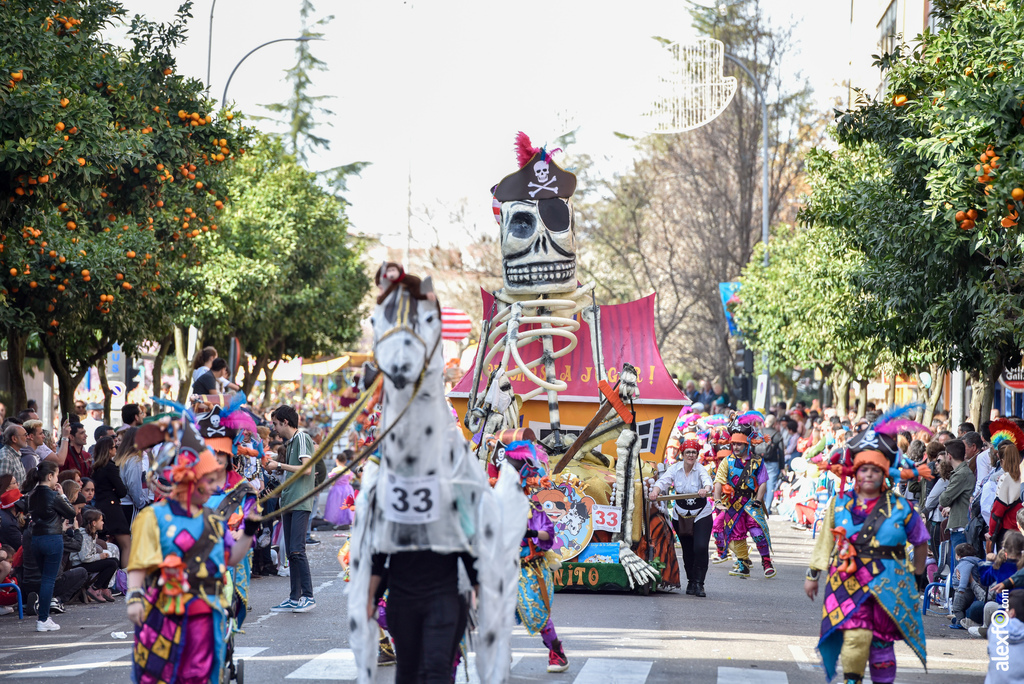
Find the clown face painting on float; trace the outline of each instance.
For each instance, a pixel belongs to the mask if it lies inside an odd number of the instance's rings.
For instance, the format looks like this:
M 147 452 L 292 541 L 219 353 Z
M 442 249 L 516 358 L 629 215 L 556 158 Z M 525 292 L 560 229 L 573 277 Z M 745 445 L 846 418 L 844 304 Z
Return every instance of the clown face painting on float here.
M 575 175 L 559 167 L 546 150 L 533 148 L 525 133 L 518 133 L 517 150 L 520 167 L 518 171 L 505 177 L 493 190 L 496 214 L 500 208 L 501 244 L 505 292 L 512 295 L 535 295 L 573 292 L 576 288 L 576 248 L 574 210 L 571 199 L 577 184 Z

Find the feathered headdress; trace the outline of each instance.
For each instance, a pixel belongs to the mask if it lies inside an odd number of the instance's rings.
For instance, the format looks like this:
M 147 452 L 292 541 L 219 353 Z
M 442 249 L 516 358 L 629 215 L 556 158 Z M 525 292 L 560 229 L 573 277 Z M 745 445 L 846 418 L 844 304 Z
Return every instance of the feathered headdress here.
M 998 447 L 1000 443 L 1007 440 L 1011 441 L 1019 450 L 1024 448 L 1024 433 L 1016 423 L 1006 419 L 997 419 L 990 424 L 991 442 L 993 446 Z
M 901 430 L 914 431 L 924 430 L 931 432 L 924 425 L 905 417 L 922 409 L 922 404 L 909 404 L 902 406 L 895 406 L 886 411 L 873 423 L 848 441 L 846 450 L 833 455 L 831 467 L 832 472 L 845 478 L 853 476 L 860 467 L 867 465 L 873 465 L 886 472 L 893 481 L 916 479 L 920 477 L 929 479 L 933 477 L 930 468 L 926 465 L 913 464 L 902 455 L 894 438 Z
M 758 423 L 764 423 L 765 419 L 764 415 L 755 410 L 750 410 L 738 416 L 736 422 L 740 425 L 750 425 Z

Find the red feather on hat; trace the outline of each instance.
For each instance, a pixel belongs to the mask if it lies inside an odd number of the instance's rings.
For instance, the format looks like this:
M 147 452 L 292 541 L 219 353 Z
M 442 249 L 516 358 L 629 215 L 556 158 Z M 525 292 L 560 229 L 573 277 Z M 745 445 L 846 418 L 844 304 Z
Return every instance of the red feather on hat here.
M 518 165 L 523 169 L 534 155 L 542 150 L 533 146 L 527 134 L 521 131 L 517 134 L 515 143 Z

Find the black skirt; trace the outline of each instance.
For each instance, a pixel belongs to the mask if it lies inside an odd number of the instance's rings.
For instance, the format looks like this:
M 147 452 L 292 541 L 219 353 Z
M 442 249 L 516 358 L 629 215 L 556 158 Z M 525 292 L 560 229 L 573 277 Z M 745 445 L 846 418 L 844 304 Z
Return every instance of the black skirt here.
M 108 537 L 114 535 L 129 535 L 131 532 L 130 524 L 126 518 L 122 507 L 119 500 L 100 500 L 94 502 L 96 506 L 104 515 L 104 532 Z

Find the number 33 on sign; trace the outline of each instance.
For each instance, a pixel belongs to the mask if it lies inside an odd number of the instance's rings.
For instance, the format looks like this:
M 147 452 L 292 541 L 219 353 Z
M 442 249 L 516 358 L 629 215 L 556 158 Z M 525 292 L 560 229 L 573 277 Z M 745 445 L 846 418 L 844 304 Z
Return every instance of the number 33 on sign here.
M 391 522 L 407 524 L 423 524 L 437 521 L 440 517 L 439 498 L 439 484 L 437 476 L 428 476 L 412 478 L 406 478 L 388 473 L 387 480 L 385 519 Z
M 615 506 L 594 505 L 592 513 L 593 526 L 595 530 L 604 530 L 612 532 L 618 532 L 621 524 L 620 509 Z

